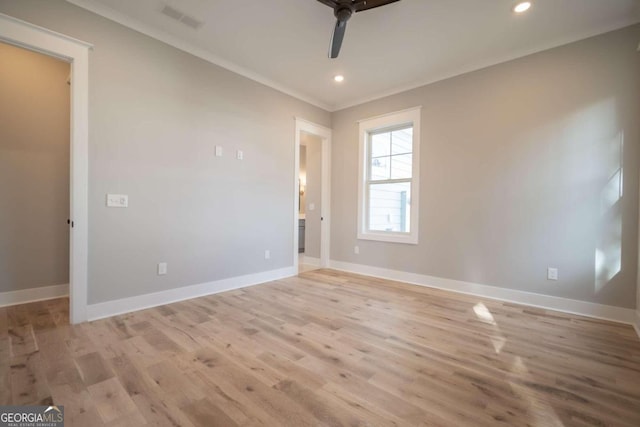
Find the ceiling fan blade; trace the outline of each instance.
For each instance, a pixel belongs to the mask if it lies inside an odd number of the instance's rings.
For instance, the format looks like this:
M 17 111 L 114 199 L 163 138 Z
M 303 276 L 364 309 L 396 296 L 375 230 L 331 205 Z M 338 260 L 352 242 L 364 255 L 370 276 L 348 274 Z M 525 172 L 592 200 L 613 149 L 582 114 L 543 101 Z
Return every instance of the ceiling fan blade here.
M 318 0 L 319 2 L 324 4 L 332 8 L 334 8 L 337 6 L 338 2 L 337 0 Z
M 337 58 L 339 54 L 343 41 L 347 25 L 347 21 L 337 20 L 331 40 L 330 44 L 330 48 L 329 57 L 333 59 Z
M 368 10 L 396 2 L 401 0 L 368 0 L 364 1 L 360 1 L 355 4 L 355 12 L 359 12 Z M 323 0 L 318 0 L 321 1 Z

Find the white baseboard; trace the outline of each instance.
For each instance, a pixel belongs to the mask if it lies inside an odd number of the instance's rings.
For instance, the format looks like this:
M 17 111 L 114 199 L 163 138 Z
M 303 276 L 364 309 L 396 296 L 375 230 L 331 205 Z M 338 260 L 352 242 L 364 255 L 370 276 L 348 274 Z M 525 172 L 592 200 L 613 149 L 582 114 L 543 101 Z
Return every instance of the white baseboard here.
M 4 292 L 0 293 L 0 307 L 8 306 L 27 303 L 69 296 L 69 284 L 62 284 L 58 285 L 40 287 L 14 291 Z
M 321 263 L 321 262 L 320 258 L 311 257 L 304 255 L 302 259 L 302 263 L 306 265 L 308 265 L 316 267 L 320 267 Z
M 639 338 L 640 338 L 640 307 L 638 307 L 635 313 L 635 321 L 633 325 L 636 332 Z
M 412 284 L 478 296 L 498 300 L 512 302 L 541 308 L 630 324 L 640 324 L 636 318 L 636 310 L 552 296 L 456 280 L 418 274 L 357 264 L 331 260 L 330 267 L 337 270 L 404 282 Z M 640 326 L 635 326 L 638 333 Z
M 285 268 L 230 278 L 167 290 L 154 293 L 87 305 L 87 316 L 89 321 L 95 320 L 158 306 L 180 301 L 255 285 L 297 275 L 292 266 Z

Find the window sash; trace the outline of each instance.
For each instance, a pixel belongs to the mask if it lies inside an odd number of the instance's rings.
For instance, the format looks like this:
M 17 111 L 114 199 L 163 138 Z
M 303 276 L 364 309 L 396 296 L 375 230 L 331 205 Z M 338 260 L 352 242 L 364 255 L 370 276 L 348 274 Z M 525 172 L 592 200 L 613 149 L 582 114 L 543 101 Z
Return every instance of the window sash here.
M 409 129 L 414 129 L 414 123 L 406 124 L 407 123 L 373 131 L 366 132 L 366 143 L 367 147 L 366 152 L 367 161 L 366 168 L 366 178 L 367 184 L 371 182 L 379 182 L 379 183 L 395 181 L 401 182 L 402 180 L 413 179 L 413 167 L 411 173 L 411 177 L 407 178 L 392 179 L 393 174 L 392 165 L 393 158 L 397 156 L 412 155 L 412 166 L 413 164 L 413 159 L 415 140 L 415 135 L 412 135 L 411 151 L 398 153 L 393 153 L 393 132 Z M 373 141 L 373 136 L 376 135 L 385 134 L 386 133 L 391 134 L 389 141 L 390 146 L 388 155 L 378 156 L 372 156 L 373 149 L 372 147 Z M 372 163 L 375 158 L 380 159 L 388 159 L 389 163 L 389 179 L 372 179 Z
M 365 231 L 373 233 L 382 233 L 394 235 L 400 235 L 402 236 L 411 234 L 411 208 L 413 193 L 413 179 L 393 179 L 395 180 L 372 181 L 368 180 L 365 184 Z M 409 222 L 409 231 L 391 231 L 372 229 L 371 224 L 371 185 L 392 184 L 396 184 L 397 183 L 409 183 L 409 208 L 408 212 Z
M 393 142 L 392 132 L 407 129 L 413 129 L 413 123 L 408 125 L 404 124 L 384 129 L 371 132 L 367 132 L 367 161 L 366 165 L 367 177 L 365 181 L 365 231 L 367 232 L 400 235 L 410 235 L 411 231 L 411 224 L 408 231 L 396 231 L 376 230 L 371 228 L 371 189 L 372 185 L 404 183 L 409 183 L 409 191 L 411 195 L 409 199 L 409 206 L 411 206 L 411 201 L 413 185 L 413 169 L 410 178 L 384 179 L 372 179 L 372 167 L 373 159 L 389 159 L 389 177 L 393 176 L 392 165 L 392 161 L 393 157 L 411 154 L 413 164 L 413 153 L 414 141 L 412 136 L 412 151 L 393 154 L 392 146 Z M 385 134 L 383 133 L 391 133 L 389 142 L 390 146 L 388 155 L 378 156 L 372 157 L 373 149 L 373 135 Z M 411 220 L 411 208 L 408 213 L 410 225 Z

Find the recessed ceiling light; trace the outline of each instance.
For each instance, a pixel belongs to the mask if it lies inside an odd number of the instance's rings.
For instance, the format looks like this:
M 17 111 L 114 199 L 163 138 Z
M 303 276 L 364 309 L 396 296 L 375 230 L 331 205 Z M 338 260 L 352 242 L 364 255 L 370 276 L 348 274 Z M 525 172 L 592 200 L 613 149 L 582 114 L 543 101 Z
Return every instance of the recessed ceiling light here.
M 335 76 L 334 77 L 334 81 L 339 83 L 344 81 L 344 76 L 342 75 L 337 75 Z
M 513 9 L 513 11 L 517 13 L 521 13 L 525 12 L 530 9 L 531 5 L 532 6 L 531 2 L 525 1 L 527 2 L 521 2 L 516 5 Z

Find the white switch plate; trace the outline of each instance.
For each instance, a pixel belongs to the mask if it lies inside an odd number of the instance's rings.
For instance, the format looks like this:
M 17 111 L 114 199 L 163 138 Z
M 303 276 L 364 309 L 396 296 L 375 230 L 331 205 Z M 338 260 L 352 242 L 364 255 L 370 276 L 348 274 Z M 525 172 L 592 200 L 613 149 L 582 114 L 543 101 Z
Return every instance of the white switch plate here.
M 163 263 L 159 263 L 157 267 L 157 274 L 160 275 L 166 275 L 167 273 L 167 263 L 165 262 L 161 262 Z
M 128 207 L 128 197 L 127 195 L 115 194 L 107 194 L 106 203 L 108 208 L 109 207 L 117 207 L 124 208 Z
M 315 209 L 315 203 L 310 203 L 309 205 L 309 209 L 310 211 L 314 211 Z
M 237 150 L 237 159 L 239 160 L 243 160 L 243 151 L 241 150 Z
M 270 252 L 269 250 L 265 250 L 264 255 L 265 260 L 271 259 L 270 258 Z
M 215 149 L 215 156 L 217 157 L 221 157 L 223 154 L 223 147 L 221 146 L 216 146 Z
M 558 281 L 558 269 L 549 267 L 547 276 L 548 280 Z
M 354 246 L 354 254 L 358 254 L 360 253 L 359 246 Z

